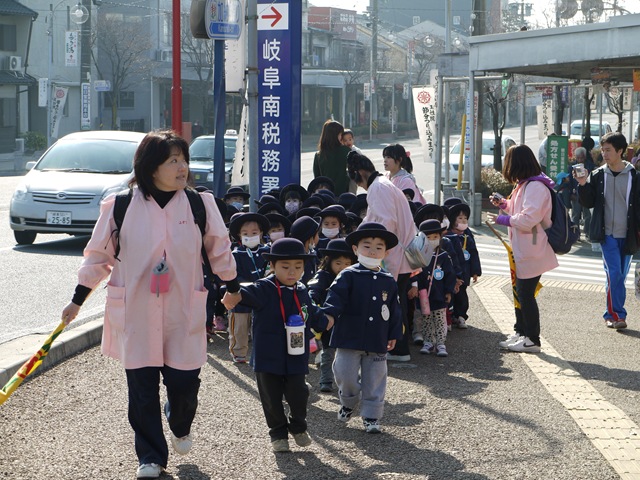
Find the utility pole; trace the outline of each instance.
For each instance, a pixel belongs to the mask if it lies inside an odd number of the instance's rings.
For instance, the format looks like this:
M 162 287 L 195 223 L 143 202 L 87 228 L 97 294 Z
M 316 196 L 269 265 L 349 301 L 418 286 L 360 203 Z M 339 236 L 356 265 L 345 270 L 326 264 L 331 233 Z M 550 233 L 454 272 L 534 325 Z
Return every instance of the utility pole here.
M 372 33 L 371 56 L 371 65 L 370 69 L 371 77 L 370 106 L 370 141 L 372 138 L 372 131 L 375 130 L 377 134 L 378 109 L 377 106 L 377 57 L 378 23 L 378 0 L 370 0 L 371 21 Z

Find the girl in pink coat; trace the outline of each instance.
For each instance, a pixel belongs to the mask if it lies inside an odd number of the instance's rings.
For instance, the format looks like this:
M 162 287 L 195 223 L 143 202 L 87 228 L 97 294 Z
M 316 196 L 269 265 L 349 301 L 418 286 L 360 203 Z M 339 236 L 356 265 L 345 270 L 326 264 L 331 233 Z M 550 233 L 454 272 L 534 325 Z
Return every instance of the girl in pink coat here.
M 114 220 L 115 195 L 105 199 L 91 238 L 84 251 L 84 259 L 78 273 L 78 285 L 71 303 L 64 308 L 62 316 L 67 323 L 74 319 L 87 296 L 104 280 L 108 278 L 102 347 L 103 354 L 119 360 L 125 368 L 129 394 L 128 418 L 135 433 L 135 447 L 139 462 L 136 478 L 158 478 L 167 465 L 168 449 L 163 431 L 158 387 L 161 373 L 168 394 L 164 409 L 171 431 L 171 444 L 178 454 L 187 454 L 192 445 L 191 426 L 196 412 L 200 368 L 206 361 L 206 332 L 205 328 L 207 291 L 204 287 L 201 250 L 202 244 L 213 270 L 227 285 L 229 292 L 239 292 L 235 264 L 225 226 L 211 194 L 199 194 L 206 211 L 206 224 L 204 237 L 195 222 L 190 202 L 185 190 L 189 176 L 189 155 L 187 142 L 170 131 L 150 132 L 142 141 L 134 156 L 134 177 L 130 183 L 133 193 L 119 233 Z M 117 241 L 121 245 L 117 260 L 114 255 Z
M 413 201 L 423 205 L 427 202 L 426 201 L 420 189 L 417 185 L 415 177 L 412 173 L 413 169 L 412 163 L 407 153 L 402 145 L 398 144 L 389 145 L 383 149 L 384 167 L 386 171 L 385 175 L 399 190 L 411 189 L 414 193 Z
M 558 266 L 557 258 L 547 239 L 544 229 L 549 227 L 551 223 L 552 199 L 550 189 L 554 187 L 554 182 L 541 172 L 540 166 L 530 148 L 524 144 L 510 147 L 504 157 L 503 175 L 506 180 L 516 185 L 508 199 L 503 199 L 494 194 L 491 198 L 492 203 L 502 210 L 500 216 L 490 215 L 490 221 L 507 226 L 516 265 L 516 290 L 521 308 L 515 308 L 516 321 L 514 329 L 515 333 L 506 340 L 500 343 L 501 347 L 512 351 L 536 353 L 540 352 L 540 322 L 538 306 L 535 297 L 535 291 L 542 274 Z

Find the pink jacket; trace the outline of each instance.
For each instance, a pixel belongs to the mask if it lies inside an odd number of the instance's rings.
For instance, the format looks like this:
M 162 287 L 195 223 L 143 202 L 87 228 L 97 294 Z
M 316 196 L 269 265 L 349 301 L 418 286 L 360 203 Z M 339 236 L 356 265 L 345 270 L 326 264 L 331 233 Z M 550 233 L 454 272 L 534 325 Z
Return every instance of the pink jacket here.
M 390 177 L 390 173 L 388 172 L 385 173 L 385 177 L 388 178 L 399 190 L 412 189 L 414 192 L 414 197 L 413 201 L 424 205 L 426 201 L 416 183 L 415 177 L 404 169 L 400 169 L 393 177 Z
M 402 191 L 395 187 L 385 176 L 377 176 L 367 190 L 367 196 L 368 210 L 363 222 L 379 222 L 398 236 L 399 245 L 390 250 L 384 261 L 385 267 L 397 280 L 399 274 L 413 272 L 404 254 L 403 246 L 408 245 L 413 239 L 417 232 L 408 202 Z
M 120 360 L 125 369 L 167 365 L 176 369 L 187 370 L 199 368 L 206 362 L 206 335 L 205 328 L 207 291 L 204 287 L 201 260 L 201 233 L 194 221 L 189 201 L 184 191 L 178 191 L 163 210 L 153 199 L 145 200 L 141 192 L 136 188 L 124 219 L 121 231 L 119 261 L 114 259 L 115 223 L 113 219 L 115 196 L 110 196 L 102 203 L 100 216 L 84 252 L 84 259 L 78 273 L 78 283 L 94 289 L 108 277 L 102 349 L 104 355 Z M 201 194 L 206 209 L 207 219 L 204 242 L 213 270 L 224 281 L 236 278 L 236 263 L 231 253 L 229 235 L 211 194 Z M 169 271 L 169 292 L 158 295 L 150 291 L 151 271 L 165 255 Z
M 557 267 L 558 263 L 555 253 L 549 244 L 544 228 L 548 227 L 551 223 L 551 216 L 552 206 L 550 189 L 540 181 L 529 181 L 518 184 L 512 193 L 505 210 L 511 216 L 510 221 L 509 236 L 515 259 L 517 278 L 524 279 L 533 278 Z

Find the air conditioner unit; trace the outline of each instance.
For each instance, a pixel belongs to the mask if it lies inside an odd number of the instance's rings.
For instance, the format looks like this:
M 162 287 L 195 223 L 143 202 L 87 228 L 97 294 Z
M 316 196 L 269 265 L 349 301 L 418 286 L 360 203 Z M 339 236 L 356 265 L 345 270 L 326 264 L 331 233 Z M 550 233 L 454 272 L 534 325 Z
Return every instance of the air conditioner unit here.
M 14 71 L 18 71 L 22 70 L 22 57 L 20 56 L 10 56 L 9 59 L 9 70 Z
M 172 60 L 172 50 L 168 49 L 164 49 L 162 50 L 157 50 L 156 53 L 156 60 L 160 62 L 171 62 Z

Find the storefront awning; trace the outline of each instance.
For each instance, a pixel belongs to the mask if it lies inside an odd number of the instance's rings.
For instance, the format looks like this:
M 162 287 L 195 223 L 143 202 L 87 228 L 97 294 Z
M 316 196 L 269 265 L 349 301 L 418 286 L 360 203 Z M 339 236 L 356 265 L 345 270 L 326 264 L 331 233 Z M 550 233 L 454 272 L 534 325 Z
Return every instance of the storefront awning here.
M 0 85 L 30 85 L 38 83 L 36 79 L 30 75 L 19 72 L 9 71 L 0 71 Z

